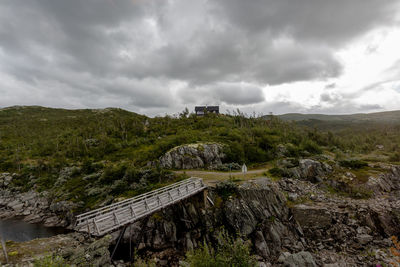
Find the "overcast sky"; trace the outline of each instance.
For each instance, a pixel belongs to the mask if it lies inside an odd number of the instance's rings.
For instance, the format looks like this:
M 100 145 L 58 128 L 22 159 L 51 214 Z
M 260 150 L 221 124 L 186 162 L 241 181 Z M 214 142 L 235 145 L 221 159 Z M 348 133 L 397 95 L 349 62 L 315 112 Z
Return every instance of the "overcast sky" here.
M 192 111 L 195 105 L 221 105 L 222 111 L 239 108 L 246 112 L 281 114 L 290 112 L 339 114 L 400 109 L 400 0 L 161 0 L 0 0 L 0 107 L 16 105 L 37 105 L 70 108 L 93 108 L 118 107 L 152 116 L 176 113 L 187 107 Z

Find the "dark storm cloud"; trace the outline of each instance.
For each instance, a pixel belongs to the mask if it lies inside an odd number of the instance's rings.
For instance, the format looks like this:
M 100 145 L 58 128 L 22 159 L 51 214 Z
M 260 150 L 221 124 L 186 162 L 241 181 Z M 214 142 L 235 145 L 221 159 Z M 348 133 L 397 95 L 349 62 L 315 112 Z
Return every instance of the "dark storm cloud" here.
M 324 43 L 330 46 L 340 44 L 358 36 L 376 25 L 392 23 L 397 11 L 398 1 L 394 0 L 383 1 L 379 0 L 303 0 L 299 1 L 285 0 L 276 1 L 274 0 L 254 0 L 250 1 L 234 0 L 217 0 L 219 7 L 219 13 L 224 14 L 228 17 L 231 23 L 247 32 L 258 34 L 260 33 L 269 32 L 274 35 L 280 35 L 285 34 L 293 36 L 297 40 L 302 40 L 312 42 Z
M 218 83 L 210 86 L 206 86 L 189 90 L 185 89 L 181 90 L 178 94 L 183 101 L 183 102 L 188 103 L 218 104 L 237 105 L 246 105 L 259 103 L 265 100 L 262 89 L 256 85 L 240 83 Z
M 89 106 L 118 105 L 133 109 L 160 108 L 171 109 L 182 104 L 178 100 L 196 103 L 200 99 L 207 102 L 219 102 L 231 105 L 248 105 L 265 101 L 260 85 L 273 85 L 298 81 L 323 80 L 340 75 L 342 67 L 334 52 L 342 46 L 373 28 L 394 23 L 397 0 L 342 0 L 334 1 L 324 0 L 274 1 L 254 0 L 250 1 L 234 0 L 201 1 L 177 0 L 166 1 L 156 0 L 29 0 L 1 0 L 0 5 L 0 75 L 6 77 L 0 83 L 3 95 L 0 99 L 0 106 L 13 105 L 8 101 L 24 102 L 31 98 L 32 103 L 46 104 L 46 96 L 50 105 L 68 105 L 68 101 L 73 102 L 72 106 Z M 173 88 L 177 83 L 187 84 L 178 90 L 178 98 L 174 98 Z M 330 96 L 326 95 L 322 100 L 328 102 Z M 20 94 L 29 94 L 22 101 Z

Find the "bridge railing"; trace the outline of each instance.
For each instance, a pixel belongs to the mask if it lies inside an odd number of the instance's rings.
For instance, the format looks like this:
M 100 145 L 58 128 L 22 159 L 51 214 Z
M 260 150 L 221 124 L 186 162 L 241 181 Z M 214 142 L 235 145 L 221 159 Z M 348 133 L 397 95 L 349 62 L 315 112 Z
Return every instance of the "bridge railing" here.
M 75 228 L 79 230 L 85 229 L 87 225 L 87 231 L 91 232 L 91 226 L 99 235 L 104 231 L 109 231 L 118 228 L 124 223 L 128 223 L 145 215 L 153 212 L 165 206 L 184 198 L 205 188 L 202 179 L 193 177 L 149 192 L 123 201 L 119 202 L 100 208 L 81 214 L 76 217 Z M 101 222 L 103 222 L 116 219 L 116 214 L 122 214 L 128 210 L 132 210 L 132 214 L 130 217 L 120 218 L 120 221 L 114 225 L 107 226 L 109 229 L 98 229 Z M 135 209 L 143 211 L 143 206 L 147 206 L 145 209 L 146 212 L 139 217 L 135 215 Z M 171 192 L 177 193 L 178 197 L 172 197 Z M 167 199 L 166 203 L 162 203 L 161 199 Z

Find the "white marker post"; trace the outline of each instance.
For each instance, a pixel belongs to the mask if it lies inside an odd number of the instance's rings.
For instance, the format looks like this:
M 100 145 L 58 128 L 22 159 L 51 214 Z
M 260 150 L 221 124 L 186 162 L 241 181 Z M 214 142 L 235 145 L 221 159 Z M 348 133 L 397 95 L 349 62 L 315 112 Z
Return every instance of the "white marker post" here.
M 247 166 L 244 164 L 243 163 L 242 169 L 242 173 L 246 174 L 247 172 Z

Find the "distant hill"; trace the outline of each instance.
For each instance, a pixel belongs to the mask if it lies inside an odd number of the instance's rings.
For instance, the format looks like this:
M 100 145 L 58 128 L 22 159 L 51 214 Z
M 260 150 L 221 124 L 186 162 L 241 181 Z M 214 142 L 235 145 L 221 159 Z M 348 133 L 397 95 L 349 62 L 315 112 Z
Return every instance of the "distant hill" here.
M 308 121 L 315 121 L 341 123 L 369 123 L 367 122 L 376 123 L 400 123 L 400 110 L 396 110 L 398 111 L 393 111 L 373 113 L 362 113 L 347 115 L 334 115 L 314 114 L 310 114 L 290 113 L 277 116 L 282 120 L 289 121 L 303 122 Z

